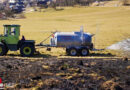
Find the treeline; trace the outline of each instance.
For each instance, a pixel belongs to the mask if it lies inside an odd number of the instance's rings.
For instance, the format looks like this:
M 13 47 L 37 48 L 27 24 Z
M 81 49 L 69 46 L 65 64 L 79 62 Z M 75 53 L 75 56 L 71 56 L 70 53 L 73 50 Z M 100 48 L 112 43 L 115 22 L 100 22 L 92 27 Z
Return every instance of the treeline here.
M 72 6 L 77 5 L 84 6 L 88 6 L 95 2 L 107 1 L 111 1 L 109 0 L 53 0 L 52 4 L 55 4 L 57 6 Z M 50 3 L 50 5 L 51 5 L 51 4 Z
M 11 19 L 14 15 L 14 14 L 9 7 L 7 7 L 2 4 L 0 4 L 0 19 L 7 19 L 7 17 L 11 17 Z
M 90 6 L 92 3 L 97 2 L 108 1 L 112 1 L 110 0 L 52 0 L 55 2 L 51 2 L 53 3 L 49 5 L 62 6 L 72 6 L 76 5 L 85 6 Z M 120 3 L 121 1 L 123 5 L 130 5 L 130 0 L 119 0 Z
M 55 4 L 56 2 L 56 6 L 70 6 L 79 5 L 84 6 L 88 6 L 95 1 L 97 0 L 56 0 Z
M 130 0 L 124 0 L 122 1 L 124 5 L 129 6 L 130 4 Z

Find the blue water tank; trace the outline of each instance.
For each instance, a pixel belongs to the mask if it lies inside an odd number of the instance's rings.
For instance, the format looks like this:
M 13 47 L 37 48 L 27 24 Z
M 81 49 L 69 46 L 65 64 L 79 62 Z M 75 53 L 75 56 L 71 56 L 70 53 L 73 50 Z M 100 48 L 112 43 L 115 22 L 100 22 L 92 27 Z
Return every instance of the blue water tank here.
M 51 39 L 51 45 L 53 46 L 60 47 L 75 46 L 86 46 L 91 44 L 92 40 L 92 35 L 88 33 L 80 32 L 56 32 Z

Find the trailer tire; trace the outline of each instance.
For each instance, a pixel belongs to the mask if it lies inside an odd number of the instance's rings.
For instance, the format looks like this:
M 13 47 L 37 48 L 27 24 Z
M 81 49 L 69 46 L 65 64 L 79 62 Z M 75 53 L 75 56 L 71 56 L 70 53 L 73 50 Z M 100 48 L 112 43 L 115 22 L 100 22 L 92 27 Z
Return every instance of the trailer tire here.
M 72 48 L 68 49 L 68 54 L 71 56 L 76 56 L 78 54 L 78 50 L 75 48 Z
M 85 48 L 81 48 L 80 51 L 81 56 L 88 56 L 89 54 L 89 49 Z
M 6 46 L 4 44 L 0 44 L 0 56 L 6 55 Z
M 35 49 L 33 45 L 29 44 L 23 44 L 20 49 L 21 56 L 25 57 L 29 57 L 34 55 Z

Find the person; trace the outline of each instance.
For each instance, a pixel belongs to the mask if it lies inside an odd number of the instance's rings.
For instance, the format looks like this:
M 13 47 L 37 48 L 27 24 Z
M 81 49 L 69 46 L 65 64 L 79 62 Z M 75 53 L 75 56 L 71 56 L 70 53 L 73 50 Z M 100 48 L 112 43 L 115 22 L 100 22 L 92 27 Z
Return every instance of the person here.
M 25 39 L 24 35 L 22 35 L 22 39 L 20 40 L 25 41 Z

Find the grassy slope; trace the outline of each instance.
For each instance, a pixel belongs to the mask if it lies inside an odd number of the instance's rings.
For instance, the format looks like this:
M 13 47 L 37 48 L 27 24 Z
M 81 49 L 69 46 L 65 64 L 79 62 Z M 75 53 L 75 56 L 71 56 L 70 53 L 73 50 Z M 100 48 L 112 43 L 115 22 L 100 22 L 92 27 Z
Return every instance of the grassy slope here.
M 18 24 L 22 25 L 21 30 L 21 35 L 25 35 L 26 38 L 30 39 L 34 39 L 38 43 L 44 39 L 51 33 L 48 32 L 57 30 L 60 31 L 78 31 L 83 24 L 85 31 L 85 32 L 96 33 L 97 31 L 96 40 L 96 47 L 99 48 L 104 48 L 125 38 L 128 38 L 130 35 L 130 8 L 128 7 L 79 7 L 81 8 L 75 7 L 67 7 L 69 8 L 64 8 L 64 10 L 60 11 L 56 11 L 52 9 L 43 10 L 45 11 L 43 12 L 37 12 L 27 13 L 26 16 L 28 18 L 24 19 L 14 20 L 1 20 L 0 23 L 0 28 L 1 32 L 3 32 L 3 28 L 2 25 L 5 24 Z M 98 31 L 96 30 L 99 29 Z

